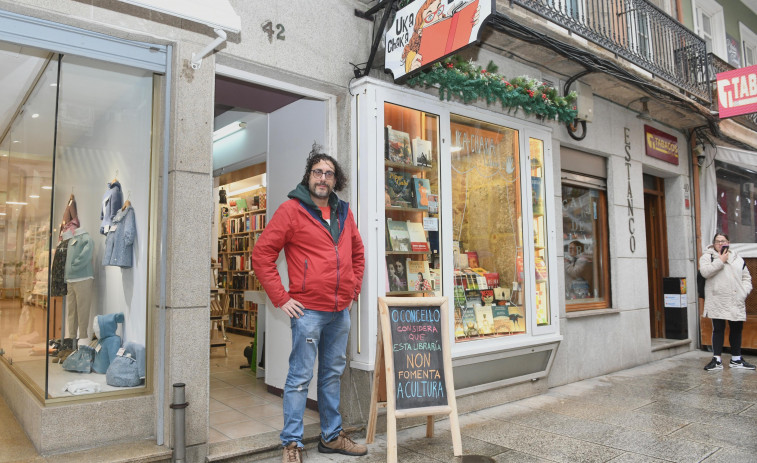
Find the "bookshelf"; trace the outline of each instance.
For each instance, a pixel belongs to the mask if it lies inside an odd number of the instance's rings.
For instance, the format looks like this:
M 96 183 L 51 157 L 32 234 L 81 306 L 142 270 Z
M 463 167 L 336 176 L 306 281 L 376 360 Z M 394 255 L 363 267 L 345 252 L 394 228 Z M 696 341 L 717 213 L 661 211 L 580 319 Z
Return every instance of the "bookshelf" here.
M 266 223 L 265 188 L 252 191 L 249 202 L 243 201 L 251 206 L 249 210 L 236 211 L 232 204 L 237 203 L 240 199 L 228 198 L 229 206 L 222 206 L 218 238 L 218 259 L 220 267 L 218 271 L 218 287 L 223 289 L 228 300 L 228 310 L 229 324 L 225 327 L 229 331 L 254 337 L 257 314 L 257 304 L 244 300 L 244 291 L 262 290 L 262 287 L 252 271 L 251 254 L 255 243 L 265 228 Z
M 385 254 L 386 276 L 385 295 L 390 296 L 438 296 L 442 295 L 439 246 L 438 166 L 439 130 L 438 116 L 394 105 L 385 105 L 385 142 L 384 165 L 385 221 L 386 233 Z

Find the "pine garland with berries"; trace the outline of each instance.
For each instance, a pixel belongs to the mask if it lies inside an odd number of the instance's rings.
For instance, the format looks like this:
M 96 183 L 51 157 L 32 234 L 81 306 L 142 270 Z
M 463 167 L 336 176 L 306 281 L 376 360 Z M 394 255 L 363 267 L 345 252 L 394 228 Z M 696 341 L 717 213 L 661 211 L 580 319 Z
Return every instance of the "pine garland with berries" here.
M 554 119 L 566 123 L 573 123 L 577 113 L 575 105 L 576 93 L 571 91 L 566 97 L 559 96 L 558 91 L 542 82 L 528 77 L 516 77 L 508 80 L 504 76 L 497 74 L 498 67 L 491 61 L 485 69 L 480 66 L 476 66 L 456 55 L 433 64 L 430 68 L 420 72 L 406 81 L 409 87 L 438 87 L 440 100 L 456 97 L 467 103 L 481 99 L 485 100 L 488 106 L 498 100 L 503 107 L 508 109 L 508 113 L 521 109 L 527 114 L 533 114 L 546 119 Z

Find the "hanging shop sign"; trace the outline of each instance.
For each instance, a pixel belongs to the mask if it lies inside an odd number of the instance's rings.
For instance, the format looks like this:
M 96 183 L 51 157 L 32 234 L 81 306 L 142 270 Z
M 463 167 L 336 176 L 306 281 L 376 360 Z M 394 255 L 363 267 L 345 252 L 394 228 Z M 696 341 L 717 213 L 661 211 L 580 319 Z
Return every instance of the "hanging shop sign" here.
M 719 115 L 720 119 L 741 115 L 753 113 L 757 112 L 757 65 L 751 66 L 717 74 L 717 80 Z
M 679 164 L 678 142 L 676 137 L 649 126 L 645 124 L 644 128 L 645 134 L 645 149 L 647 155 L 675 165 Z
M 385 35 L 385 68 L 393 74 L 395 81 L 403 79 L 407 74 L 424 68 L 464 47 L 478 41 L 482 25 L 494 10 L 494 0 L 416 0 L 397 12 L 393 22 Z

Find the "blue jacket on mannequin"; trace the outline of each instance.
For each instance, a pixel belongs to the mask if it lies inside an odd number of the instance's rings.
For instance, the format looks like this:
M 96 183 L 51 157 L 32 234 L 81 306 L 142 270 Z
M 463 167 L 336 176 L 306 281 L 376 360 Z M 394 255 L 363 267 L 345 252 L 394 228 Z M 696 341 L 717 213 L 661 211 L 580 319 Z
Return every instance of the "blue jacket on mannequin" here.
M 107 235 L 102 263 L 103 266 L 116 266 L 124 268 L 131 268 L 133 265 L 133 247 L 136 235 L 136 231 L 135 214 L 133 208 L 129 205 L 124 209 L 119 211 L 113 219 L 111 224 L 117 228 L 110 231 Z

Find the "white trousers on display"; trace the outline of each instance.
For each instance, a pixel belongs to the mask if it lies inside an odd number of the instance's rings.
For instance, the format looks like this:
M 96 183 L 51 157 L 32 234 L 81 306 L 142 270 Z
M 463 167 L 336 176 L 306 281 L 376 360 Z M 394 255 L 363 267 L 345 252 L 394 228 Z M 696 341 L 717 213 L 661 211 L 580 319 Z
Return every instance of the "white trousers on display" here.
M 88 332 L 93 290 L 93 278 L 84 280 L 75 282 L 68 282 L 67 287 L 68 293 L 66 297 L 67 325 L 67 338 L 88 339 Z M 82 331 L 77 336 L 78 330 Z

